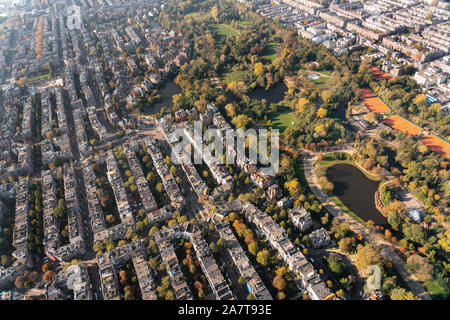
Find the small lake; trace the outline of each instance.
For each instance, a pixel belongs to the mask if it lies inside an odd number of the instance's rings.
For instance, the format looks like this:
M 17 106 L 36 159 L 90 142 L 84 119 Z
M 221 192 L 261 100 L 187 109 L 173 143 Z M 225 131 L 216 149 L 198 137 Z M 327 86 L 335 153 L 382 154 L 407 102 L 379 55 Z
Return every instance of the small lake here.
M 168 107 L 172 106 L 173 101 L 171 96 L 181 93 L 181 90 L 175 83 L 172 79 L 168 79 L 158 88 L 157 92 L 161 97 L 160 101 L 145 110 L 145 114 L 154 114 L 159 113 L 162 107 Z
M 267 104 L 274 103 L 278 103 L 283 100 L 286 92 L 287 92 L 288 88 L 284 82 L 280 81 L 269 90 L 265 90 L 264 88 L 258 88 L 248 93 L 248 96 L 253 99 L 257 99 L 260 100 L 265 99 L 267 102 Z
M 357 168 L 348 164 L 337 164 L 328 168 L 326 174 L 327 179 L 334 184 L 334 194 L 353 212 L 365 221 L 371 220 L 377 225 L 387 226 L 387 220 L 376 208 L 374 199 L 374 195 L 378 188 L 379 182 L 373 181 L 369 179 Z

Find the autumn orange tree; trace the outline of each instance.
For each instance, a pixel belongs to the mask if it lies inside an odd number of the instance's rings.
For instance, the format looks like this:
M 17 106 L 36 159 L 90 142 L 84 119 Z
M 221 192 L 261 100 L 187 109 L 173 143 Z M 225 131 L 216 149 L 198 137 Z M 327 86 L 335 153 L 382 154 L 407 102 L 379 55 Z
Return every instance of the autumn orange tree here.
M 273 282 L 273 286 L 279 291 L 283 291 L 286 287 L 286 281 L 283 277 L 282 275 L 278 275 L 274 277 Z
M 44 282 L 48 283 L 52 281 L 55 275 L 55 272 L 52 270 L 48 270 L 43 276 L 43 278 Z

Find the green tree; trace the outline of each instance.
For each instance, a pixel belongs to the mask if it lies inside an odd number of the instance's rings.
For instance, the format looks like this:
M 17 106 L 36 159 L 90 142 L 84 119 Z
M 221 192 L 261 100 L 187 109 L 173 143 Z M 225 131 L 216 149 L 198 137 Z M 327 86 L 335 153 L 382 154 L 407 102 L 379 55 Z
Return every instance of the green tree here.
M 225 239 L 221 238 L 217 241 L 217 246 L 216 246 L 218 251 L 222 251 L 227 248 L 227 243 Z
M 327 258 L 328 266 L 332 272 L 336 274 L 340 274 L 344 272 L 345 268 L 345 265 L 338 256 L 334 255 L 331 255 Z
M 401 217 L 395 212 L 391 212 L 393 213 L 389 213 L 387 219 L 388 217 L 388 222 L 392 227 L 394 230 L 399 231 L 400 226 L 402 221 L 401 222 Z
M 422 226 L 423 225 L 409 223 L 405 223 L 403 226 L 403 232 L 405 236 L 407 239 L 420 244 L 423 245 L 426 243 L 426 233 Z
M 413 293 L 402 288 L 395 288 L 391 291 L 390 296 L 391 300 L 421 300 L 420 298 L 416 297 L 415 297 Z

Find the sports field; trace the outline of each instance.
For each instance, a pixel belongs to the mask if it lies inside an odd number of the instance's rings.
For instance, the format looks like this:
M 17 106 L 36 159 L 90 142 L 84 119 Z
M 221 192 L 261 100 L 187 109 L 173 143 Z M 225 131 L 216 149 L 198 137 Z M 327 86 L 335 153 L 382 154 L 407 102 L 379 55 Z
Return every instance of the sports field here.
M 392 76 L 388 75 L 390 74 L 384 73 L 384 72 L 380 70 L 375 67 L 372 67 L 373 77 L 374 75 L 374 80 L 378 81 L 382 79 L 388 79 L 388 80 L 392 79 Z
M 406 120 L 402 118 L 397 115 L 391 115 L 383 120 L 384 123 L 392 128 L 402 132 L 406 132 L 411 135 L 415 135 L 421 132 L 422 130 L 421 128 Z
M 433 135 L 429 134 L 430 135 L 425 136 L 420 139 L 424 145 L 426 145 L 429 149 L 438 154 L 446 158 L 450 158 L 450 144 L 443 140 Z
M 419 138 L 425 146 L 426 146 L 432 151 L 446 158 L 450 158 L 450 144 L 447 142 L 431 134 L 424 136 Z M 383 120 L 384 123 L 392 128 L 402 132 L 406 132 L 410 135 L 415 135 L 421 132 L 423 130 L 414 124 L 396 115 L 393 115 L 388 117 Z
M 365 104 L 372 112 L 379 113 L 386 113 L 390 112 L 390 109 L 374 94 L 371 90 L 366 88 L 362 88 L 361 91 L 361 98 L 362 100 Z

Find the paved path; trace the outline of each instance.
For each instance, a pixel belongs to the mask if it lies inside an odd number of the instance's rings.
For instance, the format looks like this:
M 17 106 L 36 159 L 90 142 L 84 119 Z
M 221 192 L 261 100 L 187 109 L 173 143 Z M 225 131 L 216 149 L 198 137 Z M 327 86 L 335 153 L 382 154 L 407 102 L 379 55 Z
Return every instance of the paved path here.
M 316 153 L 303 150 L 302 152 L 304 156 L 304 169 L 305 177 L 309 185 L 311 190 L 332 215 L 337 218 L 339 222 L 346 222 L 352 231 L 363 236 L 365 239 L 381 248 L 381 255 L 386 259 L 391 261 L 411 291 L 417 296 L 425 300 L 431 300 L 430 295 L 425 291 L 420 282 L 414 279 L 414 277 L 406 271 L 404 262 L 397 253 L 393 244 L 389 242 L 380 234 L 372 232 L 367 228 L 355 220 L 339 208 L 325 192 L 320 187 L 318 183 L 318 179 L 314 169 L 315 164 L 317 160 L 317 155 Z M 348 148 L 338 151 L 348 151 Z

